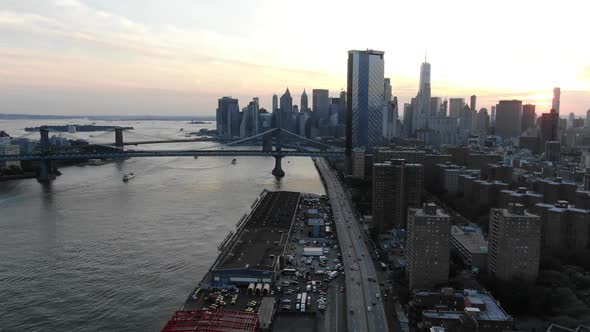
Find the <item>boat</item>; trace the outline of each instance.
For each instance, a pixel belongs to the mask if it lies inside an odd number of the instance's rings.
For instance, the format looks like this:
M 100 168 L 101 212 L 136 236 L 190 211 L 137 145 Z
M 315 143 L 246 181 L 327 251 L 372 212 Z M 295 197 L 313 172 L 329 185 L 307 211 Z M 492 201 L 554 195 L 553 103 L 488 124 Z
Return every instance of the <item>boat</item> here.
M 235 164 L 233 165 L 237 164 L 237 160 L 235 157 L 233 160 L 232 158 L 231 164 Z
M 129 180 L 134 178 L 135 176 L 135 174 L 131 172 L 132 173 L 125 173 L 122 180 L 125 182 L 129 181 Z
M 181 128 L 180 129 L 179 131 L 183 131 L 185 129 Z

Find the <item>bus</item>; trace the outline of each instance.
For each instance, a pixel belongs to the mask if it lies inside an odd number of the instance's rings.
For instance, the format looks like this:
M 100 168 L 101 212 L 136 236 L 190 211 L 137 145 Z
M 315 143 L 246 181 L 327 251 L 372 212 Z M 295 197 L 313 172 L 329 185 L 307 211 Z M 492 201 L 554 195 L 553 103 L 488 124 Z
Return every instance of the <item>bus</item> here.
M 295 275 L 297 270 L 295 269 L 285 268 L 287 269 L 283 269 L 282 272 L 283 275 Z

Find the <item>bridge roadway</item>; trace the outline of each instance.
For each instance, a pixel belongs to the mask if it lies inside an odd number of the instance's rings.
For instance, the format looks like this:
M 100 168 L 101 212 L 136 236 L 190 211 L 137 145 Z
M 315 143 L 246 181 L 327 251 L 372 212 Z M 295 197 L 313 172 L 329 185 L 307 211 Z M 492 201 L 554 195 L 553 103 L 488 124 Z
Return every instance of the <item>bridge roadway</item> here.
M 369 281 L 369 277 L 377 279 L 376 269 L 368 249 L 361 235 L 359 224 L 355 218 L 349 201 L 340 182 L 323 158 L 317 158 L 316 163 L 326 186 L 330 199 L 334 216 L 346 273 L 346 289 L 348 316 L 348 331 L 388 331 L 387 321 L 381 295 L 377 298 L 376 294 L 380 294 L 378 281 Z
M 325 157 L 339 159 L 344 158 L 344 152 L 328 151 L 295 151 L 285 150 L 277 151 L 245 150 L 153 150 L 149 151 L 127 151 L 103 153 L 57 153 L 41 154 L 19 155 L 0 155 L 0 161 L 37 160 L 63 160 L 96 159 L 123 159 L 141 157 L 189 157 L 196 156 L 200 157 L 213 156 L 227 156 L 231 157 L 246 156 L 299 157 Z

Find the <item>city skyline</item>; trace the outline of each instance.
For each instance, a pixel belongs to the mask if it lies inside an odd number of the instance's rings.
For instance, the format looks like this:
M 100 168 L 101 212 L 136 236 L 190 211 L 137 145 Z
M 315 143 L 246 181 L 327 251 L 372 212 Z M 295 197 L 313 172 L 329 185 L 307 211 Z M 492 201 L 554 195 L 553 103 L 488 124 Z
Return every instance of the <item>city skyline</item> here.
M 578 33 L 584 30 L 584 12 L 578 3 L 558 6 L 534 3 L 535 16 L 526 15 L 533 6 L 531 1 L 489 4 L 477 7 L 477 20 L 444 20 L 449 16 L 471 17 L 473 9 L 469 2 L 443 3 L 429 2 L 424 25 L 420 27 L 410 23 L 425 4 L 389 4 L 370 2 L 361 6 L 340 6 L 336 3 L 315 3 L 312 12 L 306 2 L 293 6 L 263 0 L 254 6 L 234 1 L 224 1 L 216 3 L 175 2 L 175 6 L 154 1 L 134 2 L 63 0 L 33 2 L 9 1 L 0 7 L 0 35 L 4 42 L 0 52 L 0 101 L 3 113 L 21 113 L 81 115 L 214 115 L 219 97 L 230 96 L 239 99 L 243 108 L 254 97 L 260 97 L 260 106 L 269 110 L 273 93 L 279 94 L 288 87 L 294 100 L 299 101 L 303 90 L 328 89 L 333 97 L 346 87 L 346 52 L 351 49 L 374 49 L 386 52 L 385 77 L 390 77 L 393 93 L 402 105 L 415 96 L 419 86 L 419 69 L 427 51 L 432 68 L 432 96 L 466 98 L 476 94 L 479 107 L 489 107 L 504 99 L 517 99 L 537 105 L 538 113 L 551 109 L 552 89 L 561 86 L 561 114 L 584 115 L 590 104 L 590 46 L 579 42 Z M 281 24 L 281 14 L 288 10 L 291 16 L 324 23 L 319 25 Z M 357 27 L 348 34 L 346 22 L 368 14 L 375 26 Z M 470 45 L 473 41 L 481 46 L 474 52 L 458 52 L 450 46 L 460 42 Z M 504 20 L 517 19 L 522 23 L 518 27 L 493 24 L 500 16 Z M 303 47 L 284 47 L 285 39 L 304 38 Z M 394 33 L 411 25 L 415 30 L 405 34 Z M 218 18 L 222 15 L 234 24 L 220 24 Z M 548 47 L 553 40 L 559 40 L 558 47 Z M 339 15 L 327 15 L 337 6 Z M 389 14 L 395 6 L 395 20 Z

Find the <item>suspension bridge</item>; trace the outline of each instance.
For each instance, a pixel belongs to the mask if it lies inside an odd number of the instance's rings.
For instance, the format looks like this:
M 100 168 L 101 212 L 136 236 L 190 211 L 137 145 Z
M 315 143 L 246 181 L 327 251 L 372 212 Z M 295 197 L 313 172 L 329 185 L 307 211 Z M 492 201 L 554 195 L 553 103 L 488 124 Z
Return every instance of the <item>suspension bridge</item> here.
M 285 157 L 324 157 L 332 159 L 339 159 L 344 158 L 345 152 L 343 148 L 333 146 L 298 135 L 282 128 L 273 128 L 261 133 L 248 137 L 236 140 L 221 138 L 204 137 L 180 139 L 151 136 L 117 128 L 99 135 L 84 139 L 70 133 L 52 130 L 45 126 L 41 126 L 39 132 L 40 136 L 39 147 L 34 153 L 28 153 L 17 155 L 0 155 L 0 161 L 40 161 L 39 181 L 49 181 L 53 176 L 52 162 L 62 160 L 115 159 L 123 159 L 145 157 L 197 157 L 220 156 L 271 156 L 275 158 L 275 166 L 271 174 L 282 178 L 285 174 L 281 166 L 281 160 Z M 172 150 L 125 150 L 125 146 L 147 144 L 187 143 L 216 141 L 215 145 L 197 149 Z M 66 147 L 50 144 L 50 132 L 58 137 L 77 142 L 75 146 Z M 143 136 L 143 140 L 125 142 L 124 137 L 128 133 Z M 114 132 L 114 141 L 104 142 L 106 136 L 112 136 Z M 24 138 L 35 133 L 28 133 L 18 138 Z

